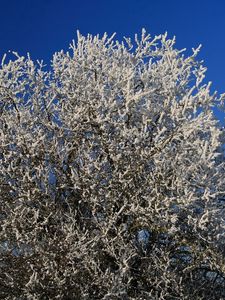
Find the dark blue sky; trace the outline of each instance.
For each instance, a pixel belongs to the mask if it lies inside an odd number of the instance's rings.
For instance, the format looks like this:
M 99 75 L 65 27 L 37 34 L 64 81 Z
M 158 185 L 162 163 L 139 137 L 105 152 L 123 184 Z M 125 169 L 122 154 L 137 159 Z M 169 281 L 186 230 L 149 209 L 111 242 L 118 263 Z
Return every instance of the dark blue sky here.
M 42 59 L 46 62 L 51 59 L 53 52 L 63 49 L 67 49 L 70 41 L 76 37 L 76 30 L 79 29 L 82 34 L 92 33 L 92 34 L 108 32 L 110 34 L 116 31 L 119 39 L 123 36 L 133 36 L 135 32 L 140 32 L 143 26 L 153 35 L 163 33 L 167 30 L 170 37 L 176 35 L 177 39 L 177 48 L 185 48 L 190 49 L 197 46 L 201 43 L 203 45 L 199 59 L 203 59 L 208 68 L 207 75 L 207 80 L 213 82 L 212 90 L 218 90 L 218 92 L 225 92 L 225 0 L 191 0 L 187 1 L 177 0 L 85 0 L 81 1 L 75 0 L 0 0 L 1 7 L 0 18 L 0 57 L 9 50 L 13 50 L 23 54 L 30 52 L 32 59 Z

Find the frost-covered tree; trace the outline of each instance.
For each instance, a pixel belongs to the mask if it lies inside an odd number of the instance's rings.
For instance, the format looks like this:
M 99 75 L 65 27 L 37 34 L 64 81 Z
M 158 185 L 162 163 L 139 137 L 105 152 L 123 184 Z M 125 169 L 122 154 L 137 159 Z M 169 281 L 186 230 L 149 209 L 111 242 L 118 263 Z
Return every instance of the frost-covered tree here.
M 73 42 L 68 52 L 61 51 L 53 56 L 51 67 L 46 68 L 42 62 L 33 62 L 29 55 L 25 58 L 14 52 L 15 58 L 3 57 L 0 72 L 0 299 L 66 299 L 109 299 L 171 300 L 180 299 L 225 299 L 225 254 L 224 215 L 225 187 L 223 149 L 224 134 L 211 108 L 223 106 L 224 96 L 210 93 L 210 84 L 202 83 L 206 69 L 196 58 L 199 49 L 193 49 L 193 55 L 185 57 L 184 50 L 174 49 L 175 39 L 169 39 L 166 34 L 152 38 L 143 30 L 140 37 L 135 36 L 134 44 L 128 37 L 122 42 L 117 41 L 114 36 L 83 36 L 78 33 L 77 43 Z

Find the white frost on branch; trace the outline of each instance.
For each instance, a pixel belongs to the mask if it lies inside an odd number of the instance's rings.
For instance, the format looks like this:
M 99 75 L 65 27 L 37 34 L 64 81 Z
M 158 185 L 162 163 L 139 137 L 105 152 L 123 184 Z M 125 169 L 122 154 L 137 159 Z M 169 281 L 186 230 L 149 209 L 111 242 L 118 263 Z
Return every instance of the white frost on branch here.
M 200 48 L 194 49 L 191 56 L 185 57 L 185 49 L 179 50 L 175 48 L 175 38 L 171 39 L 165 34 L 153 38 L 143 30 L 141 36 L 135 35 L 135 43 L 128 37 L 123 42 L 117 41 L 114 36 L 82 36 L 78 31 L 77 42 L 73 41 L 68 52 L 60 51 L 54 55 L 48 72 L 42 61 L 35 62 L 14 52 L 14 59 L 9 60 L 8 54 L 3 56 L 0 69 L 0 219 L 1 223 L 0 240 L 0 298 L 13 299 L 193 299 L 193 295 L 202 299 L 224 299 L 225 272 L 224 255 L 224 208 L 225 190 L 224 167 L 224 130 L 213 115 L 212 108 L 224 109 L 224 96 L 210 93 L 210 84 L 203 83 L 206 69 L 196 58 Z

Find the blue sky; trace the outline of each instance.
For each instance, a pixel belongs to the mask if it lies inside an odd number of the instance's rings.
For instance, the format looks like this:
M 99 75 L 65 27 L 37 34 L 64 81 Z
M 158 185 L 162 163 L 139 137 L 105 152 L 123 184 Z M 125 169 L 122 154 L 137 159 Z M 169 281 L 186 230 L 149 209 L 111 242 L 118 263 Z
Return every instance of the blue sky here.
M 47 63 L 51 58 L 54 52 L 63 49 L 67 49 L 70 41 L 76 37 L 76 30 L 79 29 L 82 34 L 92 33 L 92 34 L 108 32 L 110 34 L 117 31 L 118 38 L 125 36 L 133 36 L 135 32 L 140 32 L 143 27 L 153 35 L 163 33 L 167 31 L 170 37 L 177 36 L 177 48 L 185 48 L 190 49 L 201 44 L 203 45 L 199 58 L 204 60 L 204 64 L 208 67 L 207 76 L 207 81 L 213 81 L 212 90 L 216 90 L 220 93 L 225 91 L 225 0 L 191 0 L 187 1 L 177 0 L 85 0 L 81 1 L 75 0 L 0 0 L 1 7 L 0 16 L 0 57 L 9 50 L 13 50 L 24 56 L 28 51 L 33 59 L 43 59 Z

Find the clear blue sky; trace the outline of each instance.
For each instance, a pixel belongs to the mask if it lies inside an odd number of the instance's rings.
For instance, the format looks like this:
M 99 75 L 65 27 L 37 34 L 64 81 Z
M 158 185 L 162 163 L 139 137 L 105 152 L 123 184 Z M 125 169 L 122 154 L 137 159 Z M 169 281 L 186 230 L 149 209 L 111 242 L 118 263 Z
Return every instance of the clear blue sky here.
M 82 34 L 92 33 L 92 34 L 108 32 L 109 33 L 117 32 L 119 39 L 123 36 L 132 36 L 143 27 L 153 35 L 163 33 L 167 31 L 170 37 L 177 36 L 177 48 L 186 48 L 190 49 L 197 46 L 201 43 L 203 46 L 199 59 L 203 59 L 208 68 L 207 75 L 207 80 L 213 82 L 212 89 L 221 92 L 225 92 L 225 0 L 191 0 L 187 1 L 177 0 L 85 0 L 81 1 L 75 0 L 0 0 L 0 57 L 9 50 L 13 50 L 25 55 L 28 51 L 33 59 L 42 59 L 46 62 L 51 59 L 53 52 L 63 49 L 67 49 L 70 41 L 76 37 L 76 30 L 79 29 Z

